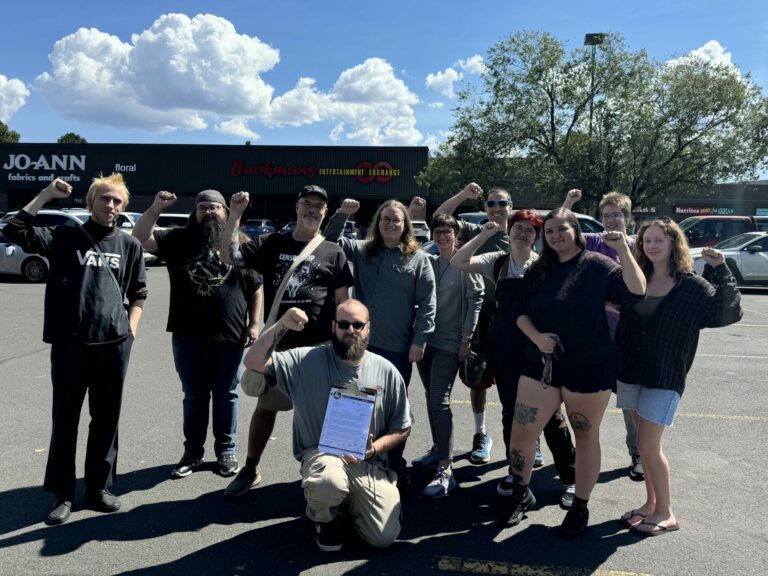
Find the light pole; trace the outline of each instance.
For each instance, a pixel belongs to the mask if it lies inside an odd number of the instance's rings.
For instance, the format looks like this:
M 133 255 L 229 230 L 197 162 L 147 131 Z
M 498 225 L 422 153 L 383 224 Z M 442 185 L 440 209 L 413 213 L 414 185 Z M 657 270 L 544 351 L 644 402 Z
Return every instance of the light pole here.
M 591 46 L 591 81 L 590 96 L 589 119 L 589 138 L 591 142 L 592 134 L 593 110 L 595 72 L 596 52 L 596 46 L 604 43 L 606 33 L 589 33 L 585 35 L 584 44 L 586 46 Z

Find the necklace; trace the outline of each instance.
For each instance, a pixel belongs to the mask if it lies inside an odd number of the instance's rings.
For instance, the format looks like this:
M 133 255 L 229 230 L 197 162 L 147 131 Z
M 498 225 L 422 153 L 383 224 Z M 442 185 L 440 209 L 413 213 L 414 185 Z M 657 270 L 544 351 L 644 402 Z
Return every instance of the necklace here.
M 438 276 L 436 281 L 436 285 L 439 285 L 442 278 L 450 267 L 450 258 L 447 262 L 445 266 L 442 271 L 440 270 L 442 258 L 438 258 L 437 263 L 437 268 Z

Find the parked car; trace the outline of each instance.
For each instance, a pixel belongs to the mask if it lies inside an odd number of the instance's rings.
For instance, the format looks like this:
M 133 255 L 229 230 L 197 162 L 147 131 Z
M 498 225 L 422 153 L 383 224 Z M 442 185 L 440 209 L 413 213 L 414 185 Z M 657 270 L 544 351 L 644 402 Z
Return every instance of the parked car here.
M 420 220 L 413 220 L 412 225 L 415 239 L 421 243 L 429 242 L 431 238 L 430 230 L 428 225 L 426 221 Z
M 295 221 L 291 221 L 286 224 L 280 229 L 280 232 L 292 232 L 296 227 L 297 223 Z
M 602 224 L 597 220 L 584 214 L 574 212 L 584 233 L 599 233 L 605 230 Z M 458 215 L 459 219 L 476 224 L 484 224 L 489 220 L 485 212 L 473 212 L 471 213 L 462 213 Z M 542 219 L 551 211 L 549 210 L 534 210 Z M 512 210 L 510 215 L 518 211 L 519 210 Z
M 750 231 L 768 230 L 768 217 L 744 216 L 695 216 L 683 219 L 679 225 L 687 237 L 689 246 L 694 247 L 712 246 L 725 240 Z
M 342 233 L 345 237 L 352 239 L 357 239 L 359 236 L 359 232 L 357 227 L 356 222 L 347 220 L 345 223 L 344 229 Z
M 47 258 L 42 256 L 28 253 L 24 251 L 21 247 L 4 237 L 2 230 L 5 224 L 0 224 L 0 244 L 3 248 L 0 252 L 0 273 L 5 274 L 20 275 L 26 280 L 30 282 L 43 282 L 47 280 L 49 266 Z
M 191 214 L 175 213 L 161 213 L 156 223 L 155 228 L 166 229 L 164 228 L 183 227 L 187 225 L 190 215 Z
M 717 244 L 713 247 L 722 252 L 731 271 L 740 285 L 753 284 L 768 284 L 768 231 L 755 231 L 741 234 Z M 701 253 L 704 248 L 692 248 L 690 252 L 693 259 L 693 266 L 696 273 L 702 275 L 705 263 Z
M 276 229 L 274 223 L 268 219 L 249 219 L 241 226 L 241 230 L 250 237 L 254 239 L 264 235 L 274 233 Z

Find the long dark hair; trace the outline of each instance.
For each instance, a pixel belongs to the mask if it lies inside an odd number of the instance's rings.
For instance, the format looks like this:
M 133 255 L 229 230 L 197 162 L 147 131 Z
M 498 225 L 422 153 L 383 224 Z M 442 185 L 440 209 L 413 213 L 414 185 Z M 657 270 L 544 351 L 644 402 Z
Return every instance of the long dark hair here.
M 561 207 L 552 210 L 547 214 L 543 220 L 542 227 L 542 235 L 544 236 L 541 253 L 539 259 L 530 267 L 535 268 L 543 268 L 549 270 L 553 270 L 555 265 L 559 260 L 557 253 L 548 245 L 544 232 L 547 221 L 557 218 L 565 220 L 574 230 L 575 238 L 575 243 L 580 250 L 584 250 L 586 246 L 586 242 L 581 230 L 578 220 L 572 211 L 566 208 Z
M 375 213 L 373 217 L 367 233 L 365 248 L 367 258 L 371 258 L 377 254 L 384 248 L 384 241 L 379 228 L 379 223 L 381 219 L 381 214 L 383 210 L 389 207 L 397 209 L 403 214 L 404 224 L 403 230 L 398 247 L 405 258 L 408 259 L 420 248 L 420 245 L 414 236 L 412 223 L 407 209 L 404 204 L 394 199 L 390 199 L 381 204 Z

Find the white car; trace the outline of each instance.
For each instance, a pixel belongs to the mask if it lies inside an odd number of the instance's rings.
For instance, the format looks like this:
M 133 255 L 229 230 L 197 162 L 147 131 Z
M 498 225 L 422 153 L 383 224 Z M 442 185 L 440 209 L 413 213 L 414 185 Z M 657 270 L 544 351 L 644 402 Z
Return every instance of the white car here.
M 756 284 L 768 284 L 768 231 L 755 231 L 740 234 L 717 244 L 713 247 L 724 254 L 727 263 L 739 285 Z M 700 276 L 703 272 L 705 262 L 701 255 L 703 248 L 692 248 L 690 252 L 693 259 L 694 271 Z
M 413 220 L 412 225 L 415 239 L 420 243 L 424 243 L 430 241 L 431 236 L 429 227 L 426 221 L 420 220 Z

